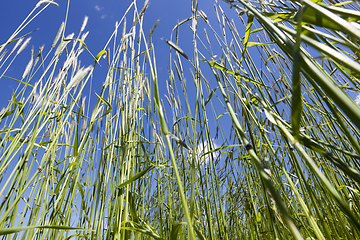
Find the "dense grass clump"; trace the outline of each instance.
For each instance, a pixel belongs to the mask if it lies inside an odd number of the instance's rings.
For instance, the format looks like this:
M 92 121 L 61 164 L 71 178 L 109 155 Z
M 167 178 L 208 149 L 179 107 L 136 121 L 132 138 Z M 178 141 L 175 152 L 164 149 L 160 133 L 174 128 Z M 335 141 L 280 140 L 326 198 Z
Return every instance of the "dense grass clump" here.
M 358 2 L 318 1 L 225 1 L 232 8 L 224 10 L 216 0 L 214 13 L 206 13 L 198 9 L 198 1 L 192 0 L 190 17 L 176 24 L 167 42 L 171 50 L 167 81 L 159 81 L 156 62 L 156 51 L 151 36 L 157 23 L 148 35 L 143 29 L 148 0 L 141 9 L 133 1 L 101 52 L 93 54 L 86 44 L 86 17 L 79 34 L 65 34 L 68 21 L 64 19 L 48 53 L 42 47 L 37 54 L 31 49 L 31 57 L 20 80 L 6 74 L 13 61 L 28 45 L 32 34 L 24 36 L 22 31 L 37 14 L 56 3 L 52 1 L 40 1 L 28 17 L 0 48 L 0 78 L 19 82 L 19 86 L 0 115 L 0 235 L 2 239 L 280 239 L 360 239 L 360 164 L 360 107 L 354 100 L 360 91 L 359 45 L 360 41 L 360 14 Z M 107 69 L 102 76 L 102 89 L 91 89 L 93 77 L 100 65 Z M 91 58 L 94 63 L 86 67 L 80 62 L 81 58 Z M 236 19 L 228 18 L 232 12 L 238 13 Z

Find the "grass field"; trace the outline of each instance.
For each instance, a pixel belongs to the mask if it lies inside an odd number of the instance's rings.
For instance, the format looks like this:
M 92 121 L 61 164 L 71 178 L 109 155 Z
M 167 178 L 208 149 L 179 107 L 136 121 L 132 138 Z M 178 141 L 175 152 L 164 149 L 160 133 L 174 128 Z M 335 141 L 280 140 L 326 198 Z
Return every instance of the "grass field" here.
M 0 78 L 16 80 L 19 84 L 7 107 L 0 112 L 0 239 L 306 239 L 360 239 L 360 144 L 360 107 L 355 101 L 360 92 L 360 24 L 360 5 L 354 1 L 248 1 L 242 0 L 226 1 L 231 8 L 223 9 L 215 0 L 213 13 L 206 13 L 197 8 L 197 0 L 191 0 L 192 14 L 182 22 L 175 23 L 171 38 L 166 41 L 171 49 L 167 80 L 158 79 L 155 48 L 151 36 L 156 24 L 150 34 L 142 29 L 148 3 L 140 6 L 134 0 L 122 21 L 118 22 L 107 46 L 97 54 L 86 46 L 86 17 L 79 33 L 64 35 L 68 21 L 64 19 L 49 51 L 33 52 L 20 80 L 6 74 L 13 61 L 26 47 L 32 35 L 23 36 L 22 29 L 33 20 L 29 17 L 0 47 Z M 102 89 L 91 89 L 93 78 L 100 65 L 107 69 L 102 76 Z M 184 52 L 184 38 L 179 31 L 189 27 L 192 32 Z M 35 7 L 31 17 L 40 9 L 56 3 L 52 1 L 40 1 Z M 91 58 L 94 64 L 85 67 L 80 61 L 84 58 Z M 206 14 L 215 14 L 217 21 L 210 22 Z M 237 12 L 238 19 L 228 18 L 230 12 Z

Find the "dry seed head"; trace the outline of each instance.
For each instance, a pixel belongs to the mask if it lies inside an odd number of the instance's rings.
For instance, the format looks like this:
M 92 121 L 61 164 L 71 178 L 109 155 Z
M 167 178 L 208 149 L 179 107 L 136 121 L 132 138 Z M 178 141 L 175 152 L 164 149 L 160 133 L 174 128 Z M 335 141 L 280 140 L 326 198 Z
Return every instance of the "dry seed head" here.
M 8 51 L 6 48 L 0 57 L 0 62 L 1 62 L 5 55 Z
M 17 52 L 17 55 L 21 53 L 26 47 L 29 43 L 31 39 L 31 37 L 28 37 L 21 46 Z
M 226 26 L 225 22 L 225 18 L 223 14 L 222 17 L 222 26 L 223 36 L 226 37 L 225 24 Z
M 59 91 L 60 91 L 60 87 L 61 89 L 63 85 L 66 81 L 66 77 L 68 73 L 69 72 L 62 71 L 60 70 L 58 75 L 54 78 L 53 78 L 51 82 L 50 89 L 54 91 L 52 92 Z
M 86 41 L 85 40 L 89 33 L 89 31 L 87 31 L 87 32 L 82 34 L 81 39 L 82 41 Z M 82 46 L 81 44 L 80 46 Z
M 6 112 L 6 108 L 4 107 L 3 107 L 0 112 L 0 116 L 1 116 Z
M 30 103 L 33 104 L 37 99 L 38 94 L 37 93 L 37 87 L 39 83 L 38 81 L 34 86 L 31 96 Z
M 218 12 L 218 10 L 215 4 L 214 3 L 214 7 L 217 19 L 219 24 L 220 24 L 220 20 Z
M 198 10 L 199 14 L 203 20 L 207 23 L 208 22 L 208 18 L 204 11 L 200 10 L 199 11 Z
M 34 52 L 34 48 L 32 46 L 31 53 L 31 59 L 33 59 Z
M 82 32 L 85 28 L 87 24 L 88 20 L 88 16 L 85 16 L 82 24 L 80 32 Z
M 44 45 L 40 47 L 39 50 L 39 51 L 34 63 L 34 68 L 36 66 L 39 59 L 42 55 L 42 52 L 44 48 Z
M 104 106 L 102 104 L 97 110 L 96 112 L 93 112 L 91 119 L 91 121 L 93 121 L 97 118 L 98 114 L 102 111 Z
M 235 33 L 238 35 L 239 35 L 238 31 L 236 27 L 236 25 L 233 19 L 231 20 L 232 22 L 233 28 Z
M 82 108 L 82 114 L 84 114 L 85 110 L 84 110 L 86 107 L 86 95 L 82 100 L 82 104 L 81 102 Z
M 10 54 L 13 53 L 22 42 L 24 38 L 22 38 L 18 40 L 12 50 Z
M 31 58 L 26 67 L 24 72 L 22 76 L 22 79 L 24 79 L 29 73 L 33 65 L 33 58 L 31 55 Z
M 88 120 L 86 119 L 84 119 L 82 123 L 82 128 L 80 132 L 80 139 L 84 139 L 83 138 L 87 130 L 88 126 Z
M 119 26 L 118 20 L 117 22 L 116 20 L 114 33 L 114 37 L 116 40 L 117 35 L 117 31 Z
M 81 60 L 78 60 L 77 65 L 77 70 L 75 71 L 79 71 L 81 64 Z
M 141 18 L 148 7 L 149 5 L 149 0 L 145 0 L 144 6 L 140 12 L 137 17 L 134 21 L 132 25 L 133 28 Z
M 78 57 L 84 50 L 85 49 L 81 49 L 77 52 L 76 57 Z
M 62 22 L 62 23 L 53 42 L 52 47 L 53 48 L 54 48 L 58 41 L 61 35 L 64 28 L 64 22 Z
M 164 95 L 167 101 L 171 108 L 172 108 L 172 104 L 171 104 L 170 100 L 167 95 Z
M 151 40 L 151 37 L 154 31 L 160 20 L 158 19 L 154 25 L 150 32 L 149 37 Z
M 72 66 L 73 70 L 77 72 L 79 69 L 78 60 L 77 60 L 79 55 L 83 52 L 83 49 L 82 49 L 80 50 L 79 50 L 73 62 L 72 61 Z
M 60 44 L 55 52 L 55 54 L 61 54 L 62 52 L 65 48 L 69 42 L 70 41 L 65 41 Z M 65 37 L 65 39 L 72 39 L 74 37 L 74 33 L 72 33 Z M 60 48 L 61 46 L 61 50 Z
M 124 24 L 123 28 L 122 37 L 121 39 L 123 40 L 126 32 L 126 18 L 124 18 Z
M 72 63 L 72 67 L 73 71 L 78 71 L 78 68 L 77 70 L 78 67 L 78 63 L 77 65 L 78 62 L 76 58 Z
M 71 51 L 64 64 L 63 65 L 62 69 L 64 70 L 68 68 L 73 62 L 76 58 L 75 55 L 76 54 L 72 51 Z
M 210 43 L 208 35 L 206 29 L 204 28 L 205 35 L 208 43 L 210 46 Z
M 77 85 L 85 76 L 91 69 L 92 67 L 90 66 L 84 69 L 85 68 L 82 68 L 80 69 L 71 80 L 66 88 L 68 89 L 66 90 L 69 90 Z

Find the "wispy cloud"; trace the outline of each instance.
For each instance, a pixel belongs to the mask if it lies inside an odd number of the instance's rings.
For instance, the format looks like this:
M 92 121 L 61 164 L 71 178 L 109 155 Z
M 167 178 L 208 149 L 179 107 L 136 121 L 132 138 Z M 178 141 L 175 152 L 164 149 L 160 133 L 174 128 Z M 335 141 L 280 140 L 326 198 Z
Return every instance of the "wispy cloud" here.
M 103 13 L 104 11 L 104 7 L 100 7 L 99 5 L 95 5 L 95 10 L 101 13 L 102 13 L 100 17 L 101 19 L 105 19 L 107 16 L 107 14 Z

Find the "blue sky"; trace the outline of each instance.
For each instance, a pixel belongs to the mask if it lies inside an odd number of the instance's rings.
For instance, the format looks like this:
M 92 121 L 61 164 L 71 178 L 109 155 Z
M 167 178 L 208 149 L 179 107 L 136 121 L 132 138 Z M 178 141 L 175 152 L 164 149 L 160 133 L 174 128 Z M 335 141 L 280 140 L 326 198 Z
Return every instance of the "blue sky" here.
M 128 7 L 133 0 L 71 0 L 65 35 L 74 32 L 76 37 L 80 30 L 84 17 L 88 15 L 89 19 L 85 30 L 90 32 L 85 42 L 89 50 L 95 55 L 103 49 L 108 40 L 115 28 L 115 22 L 120 20 Z M 159 78 L 159 82 L 165 83 L 165 81 L 168 77 L 167 68 L 169 65 L 169 53 L 170 47 L 164 40 L 169 39 L 173 28 L 178 22 L 191 16 L 191 0 L 184 1 L 150 0 L 150 4 L 145 14 L 143 27 L 147 36 L 157 20 L 160 20 L 153 35 L 153 41 L 155 45 L 157 63 Z M 68 0 L 56 0 L 59 6 L 51 5 L 31 22 L 18 36 L 18 37 L 37 29 L 39 29 L 30 35 L 32 37 L 30 43 L 27 47 L 16 59 L 7 71 L 5 75 L 17 79 L 21 79 L 25 68 L 30 59 L 31 49 L 34 48 L 34 54 L 36 58 L 39 47 L 45 44 L 44 53 L 48 52 L 61 24 L 65 19 Z M 19 0 L 17 1 L 0 1 L 0 45 L 5 42 L 17 28 L 38 2 L 38 0 Z M 13 92 L 19 84 L 15 81 L 4 77 L 0 79 L 1 83 L 0 94 L 0 109 L 7 106 Z M 192 59 L 192 33 L 188 23 L 180 28 L 180 38 L 181 46 L 188 54 L 190 59 Z M 198 9 L 204 11 L 217 27 L 214 9 L 214 1 L 200 0 Z M 105 79 L 105 74 L 103 77 L 95 78 L 94 91 L 98 93 L 101 91 L 101 86 Z M 93 63 L 93 59 L 89 56 L 85 57 L 83 56 L 89 53 L 85 52 L 81 54 L 85 62 L 81 64 L 87 66 Z M 144 1 L 136 1 L 139 11 L 142 7 Z M 102 60 L 103 67 L 97 66 L 107 71 L 106 60 Z M 199 24 L 199 31 L 203 36 L 203 29 L 205 25 Z M 224 9 L 228 9 L 229 6 L 220 1 Z M 128 14 L 128 22 L 132 22 L 132 14 Z M 163 83 L 161 91 L 165 92 L 167 87 Z M 191 67 L 190 63 L 184 66 L 185 71 Z M 187 71 L 187 77 L 191 83 L 191 76 Z M 37 79 L 35 78 L 29 83 L 34 84 Z M 191 98 L 195 98 L 194 94 L 189 93 Z M 241 23 L 238 18 L 236 20 L 239 24 L 240 29 Z M 195 106 L 195 102 L 192 102 L 191 108 Z M 0 76 L 4 69 L 0 68 Z M 234 17 L 236 17 L 235 11 L 232 11 Z M 13 48 L 14 42 L 9 48 Z M 164 95 L 161 96 L 165 102 Z M 171 115 L 171 111 L 167 114 Z
M 90 32 L 85 42 L 92 53 L 96 55 L 105 45 L 114 30 L 115 22 L 121 19 L 125 11 L 133 0 L 71 0 L 70 3 L 68 21 L 65 34 L 78 33 L 81 27 L 84 17 L 88 16 L 89 18 L 86 30 Z M 166 78 L 167 72 L 166 68 L 169 64 L 169 47 L 164 40 L 170 38 L 171 31 L 177 22 L 187 18 L 191 16 L 191 1 L 150 0 L 150 4 L 145 14 L 144 29 L 148 33 L 158 19 L 160 21 L 153 35 L 159 69 L 159 74 Z M 38 48 L 45 44 L 44 52 L 48 51 L 52 43 L 61 23 L 65 18 L 66 10 L 68 1 L 64 0 L 57 0 L 59 6 L 51 5 L 43 12 L 22 31 L 20 36 L 34 30 L 39 29 L 31 35 L 32 39 L 28 46 L 14 62 L 5 75 L 20 79 L 30 57 L 31 48 L 34 47 L 34 54 L 37 54 Z M 4 43 L 30 12 L 38 2 L 37 0 L 19 0 L 17 1 L 0 1 L 0 44 Z M 12 90 L 17 87 L 17 82 L 7 79 L 1 78 L 3 88 L 0 89 L 0 108 L 6 106 L 8 99 L 10 99 Z M 211 18 L 215 19 L 214 6 L 215 1 L 200 0 L 198 9 L 203 11 Z M 182 39 L 191 47 L 192 36 L 190 30 L 183 27 L 184 31 L 181 32 Z M 144 1 L 141 0 L 137 2 L 138 9 L 141 9 Z M 226 10 L 230 7 L 221 1 L 219 2 Z M 129 17 L 133 16 L 129 13 Z
M 89 31 L 89 36 L 84 40 L 89 50 L 95 55 L 103 49 L 114 30 L 116 22 L 121 20 L 126 10 L 133 0 L 70 0 L 70 4 L 65 36 L 71 33 L 78 34 L 82 25 L 84 17 L 88 16 L 88 22 L 84 32 Z M 144 17 L 143 28 L 147 37 L 157 20 L 159 21 L 152 38 L 154 43 L 157 62 L 157 71 L 159 75 L 160 97 L 166 102 L 164 95 L 166 91 L 165 81 L 168 77 L 168 68 L 170 64 L 169 54 L 170 46 L 164 41 L 170 38 L 173 28 L 178 22 L 188 18 L 192 15 L 191 8 L 191 0 L 183 1 L 151 0 Z M 31 49 L 34 48 L 34 57 L 36 57 L 39 47 L 45 45 L 43 52 L 45 54 L 49 51 L 60 26 L 65 19 L 68 0 L 58 0 L 54 1 L 60 6 L 50 5 L 27 26 L 17 37 L 21 36 L 35 30 L 31 35 L 31 40 L 29 45 L 15 60 L 7 71 L 5 75 L 17 79 L 21 79 L 25 68 L 30 59 Z M 22 0 L 18 1 L 0 1 L 0 44 L 5 42 L 37 4 L 39 0 Z M 7 106 L 12 95 L 12 91 L 16 89 L 19 83 L 15 81 L 5 77 L 0 79 L 2 86 L 0 90 L 0 109 Z M 188 22 L 180 27 L 180 45 L 192 61 L 193 57 L 192 32 L 189 26 L 192 22 Z M 108 69 L 105 59 L 102 59 L 94 74 L 92 94 L 100 92 Z M 217 30 L 218 25 L 214 9 L 215 1 L 199 0 L 198 10 L 204 11 Z M 182 58 L 186 78 L 188 79 L 188 93 L 190 100 L 195 100 L 195 91 L 189 70 L 193 66 Z M 81 59 L 83 67 L 93 64 L 93 60 L 88 53 L 84 52 Z M 228 13 L 239 25 L 239 30 L 243 27 L 233 8 Z M 199 18 L 198 30 L 203 39 L 205 23 Z M 137 7 L 140 12 L 145 0 L 137 0 Z M 225 2 L 218 1 L 224 10 L 229 10 L 229 6 Z M 133 13 L 127 15 L 129 26 L 132 21 Z M 35 77 L 29 83 L 33 84 L 39 79 Z M 195 108 L 195 101 L 191 101 L 191 109 Z M 0 76 L 8 64 L 0 70 Z M 211 134 L 215 137 L 215 127 Z M 208 29 L 210 40 L 212 33 Z M 216 141 L 217 147 L 222 143 Z M 168 110 L 168 115 L 171 116 L 171 110 Z M 14 43 L 7 48 L 12 49 Z M 205 75 L 206 69 L 201 69 Z M 213 78 L 211 84 L 216 84 Z M 225 110 L 220 110 L 220 113 L 225 113 Z M 45 5 L 44 3 L 35 13 Z M 220 50 L 214 54 L 221 54 Z M 228 118 L 227 115 L 221 118 Z M 212 46 L 214 50 L 217 46 Z
M 78 34 L 82 25 L 84 17 L 88 15 L 88 22 L 85 29 L 89 34 L 85 41 L 89 50 L 95 55 L 103 49 L 114 30 L 116 22 L 121 20 L 126 10 L 133 0 L 70 0 L 70 4 L 65 36 L 71 33 Z M 184 1 L 150 0 L 148 8 L 145 13 L 143 27 L 146 37 L 158 19 L 159 21 L 152 38 L 154 43 L 157 63 L 157 71 L 159 76 L 160 92 L 160 97 L 166 102 L 165 96 L 166 90 L 165 82 L 168 77 L 168 68 L 170 64 L 169 54 L 170 46 L 164 41 L 170 38 L 173 29 L 177 22 L 188 18 L 192 15 L 191 8 L 191 0 Z M 7 71 L 5 75 L 13 78 L 20 79 L 30 59 L 31 49 L 34 48 L 34 57 L 36 57 L 39 47 L 45 45 L 43 52 L 47 53 L 50 49 L 61 23 L 65 20 L 68 0 L 58 0 L 54 2 L 60 6 L 50 5 L 21 32 L 18 37 L 35 30 L 30 36 L 32 37 L 29 45 L 16 59 Z M 36 5 L 39 1 L 18 0 L 20 1 L 0 1 L 0 44 L 4 43 Z M 0 79 L 2 86 L 0 90 L 0 109 L 7 106 L 12 95 L 12 91 L 16 89 L 19 84 L 15 81 L 5 77 Z M 188 22 L 180 27 L 180 45 L 189 56 L 191 61 L 193 57 L 192 32 L 188 26 L 192 24 Z M 100 61 L 101 66 L 97 66 L 94 77 L 92 94 L 100 92 L 108 69 L 105 58 Z M 214 9 L 215 1 L 199 0 L 198 10 L 205 12 L 213 26 L 218 30 L 218 25 Z M 190 71 L 192 67 L 190 63 L 182 59 L 186 78 L 192 83 Z M 93 64 L 93 60 L 88 53 L 84 52 L 81 59 L 83 67 Z M 227 12 L 238 24 L 240 30 L 243 26 L 233 9 Z M 193 84 L 187 84 L 189 97 L 195 101 L 195 91 Z M 205 25 L 200 18 L 198 28 L 199 35 L 205 40 L 203 29 Z M 229 6 L 225 2 L 218 1 L 224 10 L 229 10 Z M 137 0 L 138 12 L 143 6 L 144 0 Z M 128 13 L 128 26 L 132 21 L 133 13 Z M 37 80 L 36 76 L 29 84 L 34 84 Z M 4 70 L 3 66 L 0 70 L 0 76 Z M 220 50 L 214 54 L 222 55 Z M 191 108 L 196 106 L 193 100 Z M 212 34 L 208 29 L 210 39 Z M 216 84 L 214 78 L 211 84 Z M 171 115 L 171 110 L 168 110 L 168 115 Z M 211 134 L 215 136 L 215 129 Z M 206 69 L 201 70 L 206 74 Z M 9 48 L 14 47 L 12 43 Z M 217 46 L 212 46 L 214 50 Z M 244 31 L 239 33 L 243 35 Z
M 85 42 L 91 52 L 95 55 L 102 50 L 114 30 L 115 22 L 120 20 L 126 10 L 133 0 L 71 0 L 66 30 L 66 35 L 73 32 L 77 34 L 81 27 L 84 17 L 88 16 L 89 18 L 86 30 L 90 32 Z M 157 20 L 160 20 L 158 25 L 153 35 L 153 41 L 155 44 L 158 72 L 160 81 L 168 78 L 167 68 L 169 65 L 169 47 L 164 40 L 170 38 L 171 32 L 176 23 L 191 16 L 191 0 L 183 1 L 155 0 L 150 0 L 150 4 L 145 14 L 144 29 L 147 35 Z M 56 0 L 59 6 L 51 5 L 24 29 L 19 35 L 20 36 L 37 29 L 37 31 L 31 34 L 32 39 L 27 48 L 19 55 L 5 75 L 15 78 L 20 79 L 30 58 L 31 47 L 34 47 L 34 54 L 37 54 L 38 48 L 45 44 L 44 53 L 49 50 L 60 25 L 64 21 L 68 0 Z M 0 44 L 4 43 L 30 12 L 39 0 L 19 0 L 17 1 L 0 1 Z M 12 90 L 17 88 L 18 83 L 7 78 L 1 78 L 0 99 L 0 108 L 5 107 L 12 94 Z M 192 60 L 192 33 L 188 26 L 182 26 L 180 32 L 180 45 L 188 54 Z M 203 0 L 199 0 L 198 10 L 204 11 L 213 25 L 217 25 L 214 9 L 214 5 L 215 1 Z M 243 27 L 241 22 L 233 9 L 229 11 L 229 6 L 220 0 L 219 3 L 227 13 L 229 17 L 234 19 L 240 32 L 240 36 L 244 35 Z M 143 6 L 144 0 L 138 0 L 137 5 L 140 10 Z M 203 34 L 202 28 L 206 25 L 199 24 L 198 30 L 199 34 Z M 360 97 L 355 100 L 360 104 Z M 192 67 L 188 64 L 186 68 Z M 131 18 L 132 14 L 127 15 Z M 1 76 L 3 68 L 0 71 Z M 89 56 L 87 59 L 92 60 Z M 91 62 L 85 64 L 91 64 Z
M 89 34 L 85 42 L 89 50 L 95 55 L 103 49 L 109 38 L 114 30 L 115 22 L 121 19 L 125 11 L 133 0 L 71 0 L 70 3 L 69 13 L 65 35 L 75 32 L 75 37 L 80 29 L 85 16 L 89 17 L 88 23 L 85 31 L 89 31 Z M 191 0 L 181 1 L 157 0 L 150 0 L 150 4 L 145 14 L 143 27 L 147 36 L 158 18 L 160 21 L 153 35 L 153 41 L 155 45 L 157 64 L 160 84 L 165 82 L 168 77 L 167 68 L 170 64 L 169 59 L 169 53 L 170 47 L 164 40 L 170 38 L 171 32 L 176 23 L 191 16 Z M 25 28 L 19 36 L 37 29 L 37 31 L 31 34 L 32 39 L 28 46 L 14 62 L 5 75 L 15 78 L 20 79 L 29 60 L 32 46 L 36 55 L 39 47 L 45 44 L 44 52 L 48 52 L 61 23 L 64 22 L 68 0 L 56 0 L 59 6 L 51 5 L 42 13 L 29 25 Z M 12 1 L 1 0 L 0 5 L 0 45 L 5 42 L 14 31 L 35 6 L 38 0 L 22 0 Z M 18 83 L 8 78 L 0 78 L 1 83 L 0 94 L 0 109 L 7 105 L 13 90 L 17 88 Z M 187 24 L 181 27 L 180 34 L 180 45 L 192 60 L 192 33 Z M 198 10 L 204 11 L 214 26 L 218 26 L 214 10 L 214 1 L 204 0 L 199 0 Z M 244 36 L 244 27 L 236 14 L 234 9 L 227 11 L 229 17 L 234 19 L 237 24 L 240 36 Z M 104 77 L 94 78 L 94 91 L 98 93 L 101 91 L 101 86 L 104 81 Z M 192 66 L 187 63 L 184 68 L 187 72 L 188 83 L 192 83 L 188 70 Z M 81 64 L 87 66 L 93 63 L 93 58 L 86 56 L 87 62 Z M 230 10 L 228 5 L 219 0 L 220 4 L 224 10 Z M 139 0 L 136 4 L 140 10 L 143 5 L 144 0 Z M 103 70 L 107 71 L 106 60 L 102 60 Z M 199 34 L 203 34 L 202 30 L 205 25 L 199 24 Z M 166 86 L 160 85 L 162 93 L 166 92 Z M 189 95 L 194 100 L 194 94 L 190 90 Z M 159 96 L 166 102 L 163 94 Z M 215 50 L 215 54 L 221 54 L 221 52 Z M 225 128 L 230 128 L 232 124 L 228 124 Z M 194 102 L 191 102 L 192 107 L 196 106 Z M 226 118 L 230 121 L 228 115 L 221 118 Z M 212 129 L 213 137 L 216 131 Z M 128 18 L 133 16 L 129 13 Z M 82 56 L 89 53 L 84 52 Z M 133 22 L 130 18 L 128 22 Z M 207 70 L 203 70 L 205 75 Z M 1 76 L 3 68 L 0 71 Z M 215 79 L 209 79 L 211 82 Z M 167 115 L 171 115 L 170 111 Z

